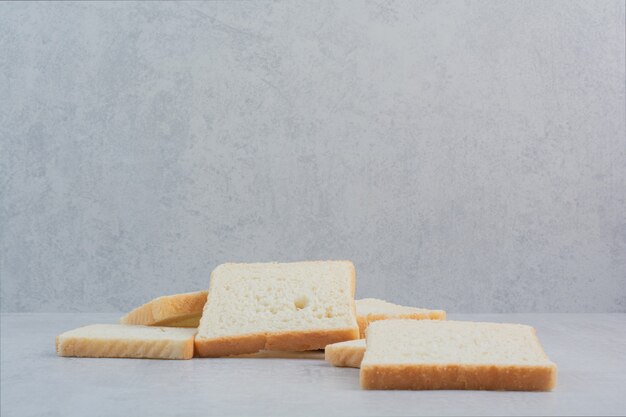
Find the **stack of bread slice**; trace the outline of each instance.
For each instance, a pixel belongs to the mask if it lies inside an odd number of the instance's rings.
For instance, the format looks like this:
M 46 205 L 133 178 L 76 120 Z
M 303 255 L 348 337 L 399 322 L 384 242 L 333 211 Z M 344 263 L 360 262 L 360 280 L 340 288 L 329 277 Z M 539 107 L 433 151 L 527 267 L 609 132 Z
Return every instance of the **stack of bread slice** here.
M 120 319 L 120 324 L 91 325 L 63 333 L 56 338 L 56 351 L 59 356 L 171 359 L 190 359 L 194 357 L 242 357 L 321 358 L 320 349 L 325 349 L 325 359 L 334 366 L 360 368 L 361 387 L 365 389 L 444 389 L 551 390 L 556 382 L 556 366 L 545 355 L 532 327 L 524 325 L 446 321 L 445 311 L 402 306 L 376 299 L 354 300 L 356 272 L 351 261 L 309 261 L 286 263 L 240 263 L 222 264 L 212 271 L 209 290 L 159 297 L 135 309 Z
M 128 357 L 188 359 L 190 355 L 174 355 L 164 349 L 145 349 L 142 326 L 161 326 L 162 340 L 178 343 L 173 333 L 175 328 L 162 326 L 192 327 L 195 338 L 195 355 L 203 357 L 213 357 L 255 353 L 262 350 L 283 351 L 306 351 L 323 349 L 327 344 L 359 338 L 354 298 L 356 272 L 351 261 L 313 261 L 311 262 L 232 264 L 222 264 L 212 272 L 209 291 L 181 294 L 157 298 L 135 309 L 120 319 L 121 324 L 105 328 L 79 329 L 62 334 L 57 339 L 57 353 L 61 356 Z

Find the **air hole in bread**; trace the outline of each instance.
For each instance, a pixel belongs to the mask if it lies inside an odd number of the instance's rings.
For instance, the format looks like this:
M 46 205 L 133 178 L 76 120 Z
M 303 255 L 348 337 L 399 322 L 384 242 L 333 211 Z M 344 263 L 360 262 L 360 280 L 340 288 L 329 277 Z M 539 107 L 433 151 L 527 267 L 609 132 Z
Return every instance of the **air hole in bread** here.
M 295 306 L 298 311 L 307 307 L 309 303 L 309 301 L 308 297 L 304 296 L 300 296 L 294 300 L 294 306 Z

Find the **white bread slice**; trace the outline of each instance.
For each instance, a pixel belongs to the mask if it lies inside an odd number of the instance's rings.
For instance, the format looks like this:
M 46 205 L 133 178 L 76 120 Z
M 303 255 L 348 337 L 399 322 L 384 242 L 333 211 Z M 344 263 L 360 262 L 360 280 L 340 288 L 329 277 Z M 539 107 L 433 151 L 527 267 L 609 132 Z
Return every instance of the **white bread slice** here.
M 198 291 L 194 292 L 164 296 L 156 298 L 141 306 L 136 308 L 119 320 L 121 324 L 143 325 L 152 326 L 185 327 L 197 328 L 207 296 L 207 291 Z
M 208 296 L 200 323 L 195 342 L 196 351 L 199 356 L 214 357 L 256 352 L 262 350 L 299 351 L 320 349 L 331 343 L 358 338 L 358 326 L 356 320 L 354 300 L 355 282 L 355 268 L 351 261 L 314 261 L 310 262 L 232 264 L 222 264 L 212 272 Z
M 446 316 L 446 312 L 441 310 L 431 310 L 427 309 L 403 306 L 395 304 L 378 299 L 367 298 L 365 299 L 356 300 L 356 305 L 357 317 L 361 338 L 365 338 L 365 330 L 371 322 L 379 320 L 398 319 L 409 319 L 422 320 L 426 319 L 435 320 L 445 320 Z
M 95 324 L 71 330 L 56 337 L 56 351 L 59 356 L 90 357 L 99 358 L 107 357 L 112 358 L 141 358 L 164 359 L 191 359 L 194 353 L 193 342 L 196 329 L 113 324 Z
M 387 320 L 372 323 L 367 330 L 367 348 L 361 365 L 360 378 L 361 387 L 365 389 L 405 389 L 420 390 L 443 389 L 499 390 L 516 390 L 539 391 L 551 390 L 555 386 L 557 370 L 556 366 L 545 354 L 532 327 L 526 325 L 446 321 Z
M 366 350 L 366 339 L 359 339 L 357 340 L 353 340 L 331 344 L 326 346 L 325 351 L 325 360 L 334 366 L 341 367 L 348 367 L 359 368 Z

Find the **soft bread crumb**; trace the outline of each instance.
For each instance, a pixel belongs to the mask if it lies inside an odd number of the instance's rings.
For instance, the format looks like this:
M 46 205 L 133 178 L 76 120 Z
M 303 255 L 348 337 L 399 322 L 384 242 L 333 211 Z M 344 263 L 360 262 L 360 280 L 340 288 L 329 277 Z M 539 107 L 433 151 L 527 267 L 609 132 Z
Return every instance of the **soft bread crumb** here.
M 255 352 L 262 349 L 277 350 L 310 350 L 323 348 L 330 343 L 358 338 L 354 299 L 355 272 L 354 265 L 348 261 L 317 261 L 313 262 L 237 264 L 223 264 L 217 267 L 211 275 L 209 294 L 199 326 L 196 347 L 200 356 L 221 356 Z

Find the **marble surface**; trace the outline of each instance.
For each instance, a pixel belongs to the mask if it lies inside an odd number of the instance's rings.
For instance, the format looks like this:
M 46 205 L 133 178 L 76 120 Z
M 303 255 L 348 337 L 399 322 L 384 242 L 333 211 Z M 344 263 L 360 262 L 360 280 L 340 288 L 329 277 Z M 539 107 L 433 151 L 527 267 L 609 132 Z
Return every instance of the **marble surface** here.
M 558 384 L 555 390 L 547 393 L 438 391 L 424 392 L 361 391 L 358 382 L 358 370 L 332 367 L 321 360 L 298 359 L 197 359 L 182 361 L 59 358 L 54 354 L 54 336 L 77 326 L 98 322 L 114 322 L 120 315 L 102 314 L 1 314 L 1 415 L 14 417 L 37 416 L 81 417 L 98 416 L 217 416 L 248 415 L 252 416 L 365 415 L 625 415 L 626 409 L 626 314 L 542 314 L 450 315 L 451 319 L 464 319 L 527 323 L 535 326 L 546 352 L 559 367 Z
M 0 2 L 0 308 L 2 312 L 113 312 L 127 310 L 157 296 L 207 288 L 210 271 L 221 262 L 353 259 L 358 269 L 358 297 L 377 297 L 400 303 L 464 312 L 626 312 L 626 150 L 624 1 L 620 0 L 338 1 L 236 2 Z

